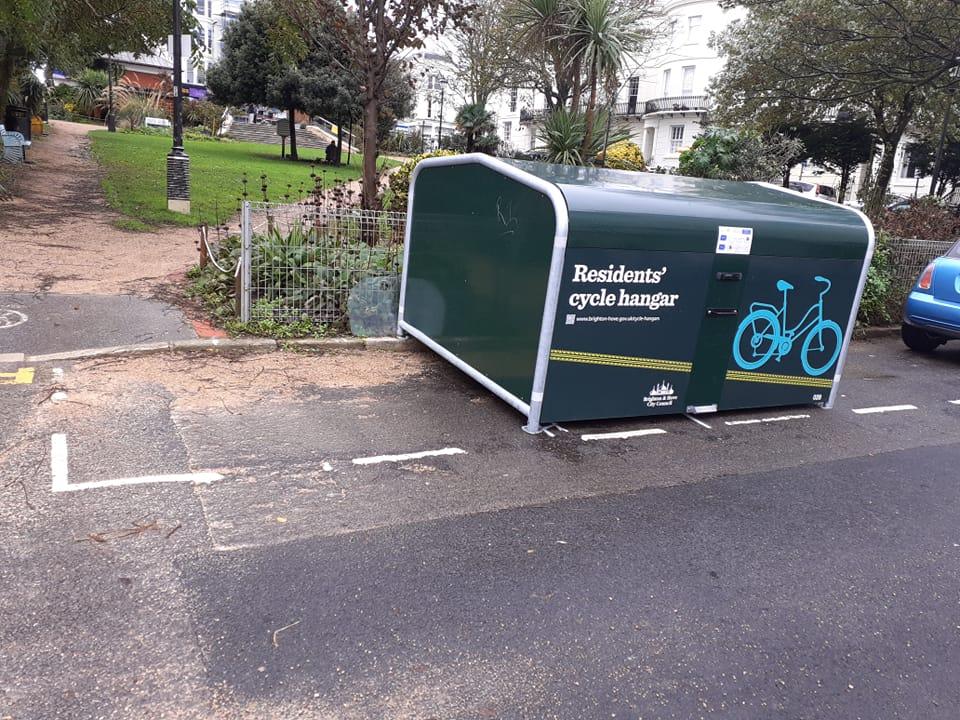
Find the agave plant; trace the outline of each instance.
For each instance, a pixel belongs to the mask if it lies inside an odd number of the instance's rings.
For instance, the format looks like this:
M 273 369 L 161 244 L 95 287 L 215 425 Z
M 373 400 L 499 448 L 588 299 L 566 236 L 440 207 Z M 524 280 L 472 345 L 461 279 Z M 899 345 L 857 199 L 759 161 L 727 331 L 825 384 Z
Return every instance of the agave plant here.
M 620 124 L 610 127 L 608 136 L 607 127 L 609 119 L 609 111 L 602 109 L 597 111 L 595 121 L 589 135 L 587 131 L 587 118 L 585 112 L 574 112 L 561 108 L 549 114 L 545 119 L 540 131 L 539 138 L 544 143 L 540 149 L 546 152 L 548 162 L 570 165 L 590 165 L 606 146 L 629 139 L 629 129 Z

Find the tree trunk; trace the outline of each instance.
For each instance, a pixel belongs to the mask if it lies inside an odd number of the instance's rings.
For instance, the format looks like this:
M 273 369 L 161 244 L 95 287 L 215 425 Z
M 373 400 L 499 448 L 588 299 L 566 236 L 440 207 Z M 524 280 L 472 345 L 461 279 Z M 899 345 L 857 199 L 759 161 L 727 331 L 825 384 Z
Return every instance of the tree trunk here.
M 377 125 L 379 110 L 379 100 L 374 96 L 364 97 L 363 149 L 362 208 L 366 210 L 374 210 L 377 206 L 378 180 L 376 164 L 378 147 L 377 138 Z
M 878 217 L 883 209 L 889 182 L 893 172 L 896 151 L 901 136 L 900 132 L 887 135 L 883 140 L 883 153 L 872 185 L 868 193 L 864 207 L 865 213 L 872 218 Z
M 0 124 L 2 124 L 5 116 L 9 89 L 12 82 L 14 71 L 14 56 L 7 53 L 0 58 Z
M 342 162 L 343 129 L 341 120 L 338 117 L 337 124 L 337 151 L 336 164 L 339 166 Z
M 784 170 L 782 181 L 782 187 L 789 188 L 790 178 L 791 165 L 787 165 Z
M 296 127 L 295 110 L 291 106 L 287 111 L 289 123 L 289 128 L 290 132 L 289 139 L 290 146 L 289 151 L 289 158 L 294 161 L 298 160 L 298 155 L 296 139 Z
M 586 165 L 587 159 L 587 152 L 592 143 L 594 129 L 596 108 L 597 86 L 597 74 L 595 70 L 591 72 L 590 94 L 585 116 L 584 131 L 584 136 L 581 147 L 581 162 Z
M 847 164 L 844 164 L 841 169 L 841 176 L 838 194 L 838 202 L 844 203 L 851 172 L 851 165 Z

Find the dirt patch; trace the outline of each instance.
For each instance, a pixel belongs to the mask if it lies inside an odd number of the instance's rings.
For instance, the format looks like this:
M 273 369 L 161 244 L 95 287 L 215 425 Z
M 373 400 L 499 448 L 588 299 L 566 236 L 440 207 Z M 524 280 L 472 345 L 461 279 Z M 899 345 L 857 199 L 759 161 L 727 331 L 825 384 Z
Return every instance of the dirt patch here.
M 122 359 L 92 360 L 78 363 L 66 375 L 64 384 L 70 401 L 80 407 L 100 407 L 133 395 L 142 396 L 147 385 L 172 394 L 174 410 L 194 411 L 215 408 L 229 413 L 254 402 L 295 400 L 316 389 L 354 389 L 385 385 L 421 375 L 431 360 L 420 353 L 356 351 L 322 355 L 281 352 L 233 357 L 223 354 L 162 354 Z
M 123 231 L 114 225 L 122 217 L 107 206 L 100 187 L 100 168 L 90 156 L 88 132 L 98 127 L 54 120 L 50 135 L 35 142 L 28 155 L 30 164 L 18 170 L 14 201 L 0 203 L 0 291 L 81 294 L 132 294 L 150 298 L 170 288 L 170 279 L 182 275 L 197 259 L 197 231 L 191 228 L 171 228 L 147 233 Z

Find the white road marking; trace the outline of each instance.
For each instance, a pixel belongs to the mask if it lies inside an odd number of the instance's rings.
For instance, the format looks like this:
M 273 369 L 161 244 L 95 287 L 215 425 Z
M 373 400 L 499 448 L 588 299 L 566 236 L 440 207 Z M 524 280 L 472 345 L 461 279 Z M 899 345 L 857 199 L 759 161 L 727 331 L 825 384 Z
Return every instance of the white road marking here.
M 156 475 L 75 483 L 53 488 L 53 492 L 62 492 L 133 485 L 178 482 L 187 482 L 195 484 L 208 484 L 223 479 L 224 476 L 214 472 L 198 472 L 192 473 L 161 475 Z
M 189 482 L 197 484 L 206 484 L 223 479 L 224 476 L 214 472 L 204 472 L 163 475 L 155 475 L 76 483 L 71 484 L 68 480 L 68 452 L 66 435 L 62 433 L 56 433 L 51 436 L 51 473 L 52 479 L 51 492 L 67 492 L 88 489 L 113 487 L 144 484 L 174 482 Z
M 808 414 L 798 414 L 796 415 L 792 415 L 772 417 L 733 421 L 725 421 L 726 425 L 731 426 L 755 424 L 786 421 L 798 419 L 806 419 L 811 416 Z
M 444 448 L 439 450 L 418 452 L 403 454 L 375 456 L 370 457 L 354 458 L 352 462 L 358 465 L 367 465 L 388 462 L 399 462 L 437 456 L 442 456 L 462 454 L 468 454 L 465 450 L 458 448 Z
M 51 436 L 51 467 L 52 483 L 51 490 L 55 492 L 62 490 L 68 485 L 68 452 L 66 439 L 66 435 L 61 433 L 56 433 Z
M 960 400 L 952 400 L 947 402 L 951 403 L 949 404 L 960 405 Z
M 614 439 L 626 439 L 636 437 L 662 434 L 666 434 L 666 431 L 658 428 L 647 429 L 628 431 L 606 433 L 590 434 L 581 435 L 583 441 Z
M 56 391 L 50 396 L 51 402 L 58 403 L 67 400 L 68 396 L 67 392 L 61 391 Z
M 712 429 L 710 425 L 703 421 L 689 414 L 683 414 L 686 418 L 703 427 L 707 429 Z
M 915 410 L 919 409 L 915 405 L 907 404 L 901 404 L 903 405 L 881 406 L 855 409 L 851 410 L 856 414 L 868 414 L 892 412 L 900 411 Z

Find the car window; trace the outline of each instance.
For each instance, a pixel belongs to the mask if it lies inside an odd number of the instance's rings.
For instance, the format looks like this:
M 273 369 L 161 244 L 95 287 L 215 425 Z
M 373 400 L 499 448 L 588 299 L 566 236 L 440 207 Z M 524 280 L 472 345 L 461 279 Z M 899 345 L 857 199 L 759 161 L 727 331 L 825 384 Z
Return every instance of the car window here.
M 960 241 L 958 241 L 946 254 L 947 257 L 954 258 L 960 258 Z
M 800 182 L 798 182 L 795 184 L 799 187 L 796 188 L 804 192 L 808 192 L 813 189 L 814 186 L 812 184 Z
M 834 189 L 832 187 L 821 185 L 819 188 L 819 193 L 824 196 L 833 198 L 835 195 Z

